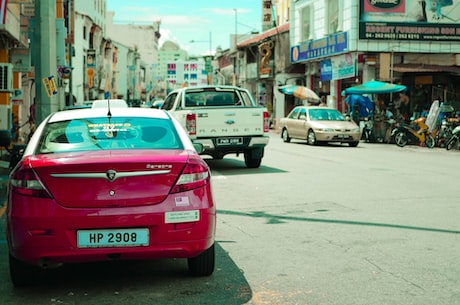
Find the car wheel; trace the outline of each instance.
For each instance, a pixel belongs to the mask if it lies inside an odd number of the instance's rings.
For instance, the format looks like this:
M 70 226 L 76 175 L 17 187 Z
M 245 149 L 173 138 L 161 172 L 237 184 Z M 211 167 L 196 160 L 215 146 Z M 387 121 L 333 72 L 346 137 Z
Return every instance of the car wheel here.
M 244 157 L 245 163 L 248 168 L 258 168 L 261 164 L 262 159 L 264 155 L 264 148 L 254 148 L 250 150 L 246 150 L 244 153 Z
M 357 142 L 350 142 L 348 143 L 350 147 L 357 147 L 359 143 L 359 141 L 355 141 Z
M 17 259 L 10 254 L 9 257 L 9 267 L 11 280 L 14 286 L 19 287 L 23 287 L 32 285 L 37 282 L 38 282 L 38 278 L 41 270 L 36 266 L 26 263 Z
M 222 160 L 224 156 L 223 154 L 219 153 L 217 154 L 213 154 L 212 157 L 214 160 Z
M 262 159 L 262 157 L 252 157 L 252 153 L 250 152 L 245 152 L 244 154 L 244 158 L 246 166 L 249 168 L 256 168 L 260 167 Z
M 307 139 L 307 143 L 310 145 L 315 145 L 317 144 L 316 137 L 316 136 L 313 130 L 310 129 L 308 132 Z
M 289 137 L 288 131 L 285 127 L 282 131 L 282 138 L 284 142 L 289 143 L 291 140 L 290 135 Z
M 215 264 L 215 248 L 214 243 L 211 247 L 195 257 L 188 259 L 188 265 L 189 273 L 194 276 L 208 276 L 212 274 L 214 270 Z
M 446 150 L 450 150 L 455 147 L 456 143 L 457 145 L 458 140 L 457 136 L 452 136 L 448 141 L 446 144 Z
M 395 135 L 394 140 L 397 146 L 402 147 L 404 147 L 408 142 L 407 136 L 405 132 L 401 131 Z

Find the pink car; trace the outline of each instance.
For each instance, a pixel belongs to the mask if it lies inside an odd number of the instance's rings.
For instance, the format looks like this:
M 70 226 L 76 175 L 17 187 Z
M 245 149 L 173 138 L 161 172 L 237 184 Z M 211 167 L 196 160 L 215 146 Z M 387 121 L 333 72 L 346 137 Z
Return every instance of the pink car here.
M 119 259 L 124 260 L 166 258 L 187 258 L 189 271 L 193 276 L 207 276 L 213 274 L 215 257 L 214 245 L 216 218 L 216 210 L 211 188 L 210 169 L 198 154 L 201 148 L 193 145 L 180 125 L 166 112 L 158 109 L 105 107 L 62 111 L 50 115 L 40 124 L 24 152 L 23 156 L 10 175 L 7 208 L 7 235 L 11 281 L 16 286 L 32 285 L 41 268 L 54 268 L 66 263 L 79 263 Z

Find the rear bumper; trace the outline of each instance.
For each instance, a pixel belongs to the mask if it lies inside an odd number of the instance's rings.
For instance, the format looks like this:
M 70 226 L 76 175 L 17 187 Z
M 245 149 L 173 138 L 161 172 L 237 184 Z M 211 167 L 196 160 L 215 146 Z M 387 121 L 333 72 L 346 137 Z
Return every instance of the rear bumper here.
M 228 145 L 219 145 L 217 142 L 220 137 L 208 138 L 201 138 L 193 139 L 193 142 L 202 144 L 204 149 L 203 154 L 215 152 L 241 152 L 253 148 L 262 148 L 269 144 L 269 138 L 268 134 L 263 136 L 259 136 L 255 137 L 247 136 L 237 137 L 239 136 L 225 137 L 221 138 L 241 138 L 243 143 L 235 145 L 234 144 Z
M 101 261 L 116 259 L 188 258 L 196 256 L 208 248 L 214 243 L 216 220 L 216 211 L 213 203 L 200 206 L 191 206 L 190 210 L 199 210 L 199 221 L 175 223 L 165 223 L 165 211 L 186 211 L 182 208 L 178 209 L 171 208 L 174 204 L 174 198 L 168 197 L 167 201 L 157 205 L 123 208 L 97 209 L 87 209 L 83 210 L 63 208 L 50 200 L 40 200 L 27 203 L 29 209 L 8 209 L 7 214 L 7 237 L 10 254 L 22 261 L 41 266 L 51 266 L 63 263 L 71 263 Z M 92 248 L 78 248 L 77 243 L 77 230 L 138 229 L 147 227 L 149 234 L 148 245 L 142 246 L 127 246 Z M 15 205 L 20 205 L 26 203 L 15 200 Z M 200 199 L 204 202 L 209 199 L 205 196 Z

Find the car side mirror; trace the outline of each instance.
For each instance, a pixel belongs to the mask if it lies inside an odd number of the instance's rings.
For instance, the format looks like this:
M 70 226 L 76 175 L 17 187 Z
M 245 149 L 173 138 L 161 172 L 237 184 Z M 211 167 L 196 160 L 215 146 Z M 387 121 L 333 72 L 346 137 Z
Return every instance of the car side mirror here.
M 198 154 L 202 153 L 204 151 L 204 147 L 202 143 L 193 143 L 193 145 Z

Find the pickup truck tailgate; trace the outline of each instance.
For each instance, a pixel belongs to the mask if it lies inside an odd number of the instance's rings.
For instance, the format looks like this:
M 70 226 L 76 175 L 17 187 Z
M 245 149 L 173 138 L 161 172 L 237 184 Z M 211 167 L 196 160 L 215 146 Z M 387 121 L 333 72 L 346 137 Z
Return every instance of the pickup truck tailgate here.
M 255 135 L 264 135 L 264 108 L 260 107 L 208 107 L 204 107 L 196 110 L 196 129 L 198 138 L 205 137 L 240 136 Z

